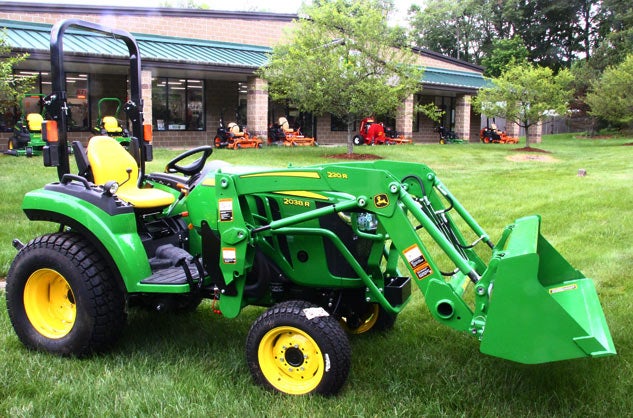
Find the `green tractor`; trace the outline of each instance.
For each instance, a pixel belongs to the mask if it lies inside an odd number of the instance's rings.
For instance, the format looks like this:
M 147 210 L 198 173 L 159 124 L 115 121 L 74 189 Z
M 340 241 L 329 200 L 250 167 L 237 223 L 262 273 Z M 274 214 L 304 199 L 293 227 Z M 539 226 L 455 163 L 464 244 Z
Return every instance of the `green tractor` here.
M 390 329 L 410 300 L 413 285 L 419 288 L 434 320 L 478 339 L 483 353 L 527 364 L 616 354 L 593 281 L 571 266 L 540 233 L 541 218 L 532 215 L 511 223 L 496 244 L 429 167 L 419 163 L 388 161 L 332 163 L 304 167 L 272 168 L 242 167 L 211 159 L 213 149 L 207 145 L 187 151 L 168 163 L 164 173 L 146 173 L 144 164 L 153 157 L 148 132 L 143 130 L 139 51 L 130 33 L 76 20 L 59 22 L 51 32 L 52 69 L 55 101 L 51 104 L 52 124 L 59 124 L 56 133 L 47 137 L 44 164 L 57 167 L 59 180 L 27 193 L 21 206 L 29 220 L 58 223 L 58 231 L 35 238 L 26 244 L 14 240 L 18 252 L 8 272 L 6 291 L 8 313 L 18 337 L 27 347 L 66 356 L 85 356 L 108 349 L 121 337 L 128 307 L 140 306 L 162 311 L 192 310 L 205 298 L 226 318 L 236 318 L 247 305 L 265 307 L 246 335 L 245 357 L 255 382 L 285 394 L 335 394 L 344 386 L 351 365 L 349 334 Z M 74 143 L 77 174 L 71 173 L 66 145 L 61 37 L 70 25 L 126 41 L 130 57 L 131 99 L 124 107 L 134 129 L 129 151 L 107 136 L 93 136 L 86 149 Z M 492 254 L 486 263 L 480 254 Z
M 98 112 L 97 120 L 98 126 L 94 126 L 94 130 L 98 135 L 114 137 L 120 144 L 127 147 L 130 144 L 131 138 L 129 131 L 124 125 L 119 118 L 123 103 L 119 98 L 109 97 L 99 99 L 97 108 Z M 116 106 L 112 114 L 107 114 L 104 110 L 108 103 L 113 104 Z
M 25 156 L 30 157 L 36 155 L 41 155 L 41 150 L 46 144 L 42 138 L 42 123 L 44 119 L 45 111 L 43 106 L 41 112 L 29 112 L 29 110 L 41 106 L 45 95 L 41 94 L 29 94 L 24 96 L 20 102 L 20 118 L 14 128 L 13 136 L 8 141 L 8 148 L 5 154 L 16 156 Z

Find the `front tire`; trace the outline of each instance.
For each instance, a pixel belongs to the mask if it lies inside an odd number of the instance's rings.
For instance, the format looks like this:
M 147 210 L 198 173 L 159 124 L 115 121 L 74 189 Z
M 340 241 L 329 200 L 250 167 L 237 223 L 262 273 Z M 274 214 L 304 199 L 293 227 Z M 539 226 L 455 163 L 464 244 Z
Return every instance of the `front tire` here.
M 359 135 L 355 135 L 353 138 L 353 143 L 355 146 L 359 146 L 364 144 L 365 142 L 362 136 Z
M 12 325 L 21 342 L 29 348 L 61 355 L 84 356 L 110 348 L 119 339 L 126 320 L 125 300 L 124 291 L 114 283 L 113 275 L 101 256 L 90 244 L 79 235 L 71 233 L 57 233 L 36 238 L 23 247 L 14 260 L 7 275 L 6 292 L 7 308 Z
M 397 318 L 397 315 L 386 311 L 383 307 L 376 303 L 366 304 L 365 312 L 361 315 L 356 314 L 354 318 L 341 317 L 340 322 L 344 330 L 351 334 L 363 334 L 369 332 L 382 332 L 391 330 L 393 328 Z
M 324 395 L 334 395 L 341 389 L 349 373 L 351 352 L 348 338 L 334 317 L 330 316 L 324 309 L 305 301 L 287 301 L 275 305 L 259 317 L 250 329 L 246 344 L 246 357 L 251 372 L 256 382 L 266 387 L 286 394 L 301 395 L 312 393 L 318 393 Z

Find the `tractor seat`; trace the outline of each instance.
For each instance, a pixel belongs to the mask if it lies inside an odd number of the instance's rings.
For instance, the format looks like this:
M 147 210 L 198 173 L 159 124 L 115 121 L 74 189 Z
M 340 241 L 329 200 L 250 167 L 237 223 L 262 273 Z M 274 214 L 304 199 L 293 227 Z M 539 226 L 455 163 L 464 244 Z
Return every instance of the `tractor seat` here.
M 29 131 L 33 132 L 37 132 L 41 131 L 42 127 L 43 118 L 40 114 L 36 113 L 29 113 L 26 117 L 28 127 Z
M 231 122 L 227 127 L 231 133 L 234 137 L 244 137 L 244 132 L 241 131 L 239 126 L 237 123 L 233 122 Z
M 87 156 L 92 172 L 95 184 L 102 185 L 110 181 L 116 181 L 120 184 L 116 194 L 120 199 L 127 202 L 140 209 L 156 209 L 166 207 L 175 201 L 175 197 L 171 194 L 162 190 L 150 188 L 138 188 L 138 181 L 139 172 L 136 160 L 114 139 L 107 136 L 96 136 L 90 139 L 87 149 Z M 127 170 L 131 170 L 128 181 Z
M 120 133 L 122 132 L 122 128 L 120 127 L 118 122 L 116 118 L 112 116 L 106 116 L 102 118 L 103 127 L 107 133 Z
M 284 117 L 280 117 L 278 121 L 280 126 L 282 129 L 284 133 L 290 133 L 295 131 L 291 128 L 290 128 L 288 120 Z

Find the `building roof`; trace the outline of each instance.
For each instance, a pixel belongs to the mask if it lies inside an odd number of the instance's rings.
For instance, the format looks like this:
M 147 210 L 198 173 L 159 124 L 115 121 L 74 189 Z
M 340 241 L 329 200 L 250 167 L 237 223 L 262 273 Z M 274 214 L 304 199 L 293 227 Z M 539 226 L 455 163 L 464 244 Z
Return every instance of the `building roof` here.
M 168 67 L 175 66 L 203 67 L 207 70 L 214 70 L 244 72 L 252 72 L 265 64 L 272 49 L 269 47 L 195 39 L 134 33 L 144 63 Z M 127 58 L 128 51 L 125 45 L 120 41 L 101 34 L 70 28 L 66 33 L 64 39 L 64 51 L 82 56 L 88 56 L 104 58 Z M 6 20 L 0 19 L 0 28 L 5 28 L 8 45 L 13 49 L 31 53 L 50 54 L 50 33 L 52 25 L 46 24 Z M 436 89 L 455 89 L 469 91 L 474 91 L 486 85 L 486 81 L 479 71 L 461 71 L 426 66 L 422 82 L 423 86 Z
M 272 48 L 259 46 L 203 40 L 141 34 L 133 34 L 135 38 L 144 61 L 157 61 L 177 63 L 186 63 L 228 67 L 246 68 L 254 70 L 262 66 L 267 60 L 267 55 Z M 120 41 L 101 34 L 79 30 L 70 28 L 66 33 L 64 40 L 64 51 L 81 55 L 107 57 L 118 57 L 125 58 L 129 55 L 125 44 Z M 31 52 L 50 52 L 50 34 L 52 25 L 26 22 L 9 21 L 0 19 L 0 27 L 6 28 L 7 41 L 11 48 Z
M 488 82 L 481 73 L 450 70 L 436 68 L 430 67 L 426 67 L 424 72 L 423 83 L 425 86 L 441 88 L 442 87 L 447 87 L 465 89 L 473 89 L 477 90 L 487 86 Z

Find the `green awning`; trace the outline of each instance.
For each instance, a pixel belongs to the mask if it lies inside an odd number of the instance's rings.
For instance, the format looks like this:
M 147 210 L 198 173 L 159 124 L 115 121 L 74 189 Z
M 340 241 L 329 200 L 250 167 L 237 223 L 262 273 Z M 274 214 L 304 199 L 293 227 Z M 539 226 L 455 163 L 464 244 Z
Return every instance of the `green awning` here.
M 138 44 L 143 60 L 179 63 L 185 63 L 257 69 L 267 62 L 267 55 L 272 49 L 267 47 L 242 44 L 142 34 L 133 34 Z M 71 27 L 64 36 L 64 51 L 89 56 L 127 57 L 128 51 L 124 43 L 118 40 L 100 34 L 78 30 Z M 6 28 L 7 43 L 11 48 L 23 50 L 30 52 L 50 52 L 50 33 L 52 25 L 4 20 L 0 20 L 0 28 Z
M 430 67 L 426 67 L 424 73 L 422 82 L 426 86 L 431 87 L 435 86 L 440 87 L 460 88 L 469 89 L 479 89 L 487 86 L 488 82 L 481 73 L 452 70 Z

